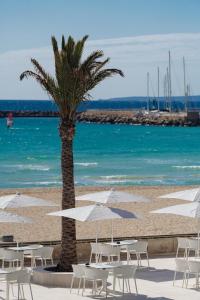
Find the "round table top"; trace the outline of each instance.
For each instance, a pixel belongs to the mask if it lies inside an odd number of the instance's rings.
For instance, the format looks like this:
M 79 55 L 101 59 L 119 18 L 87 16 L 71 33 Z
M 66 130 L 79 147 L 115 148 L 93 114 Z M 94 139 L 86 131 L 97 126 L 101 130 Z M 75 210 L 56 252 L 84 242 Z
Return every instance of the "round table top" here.
M 11 247 L 7 248 L 8 250 L 19 251 L 36 250 L 39 249 L 43 247 L 42 245 L 27 245 L 29 246 L 25 246 Z
M 123 241 L 111 242 L 107 242 L 106 244 L 114 246 L 125 246 L 134 244 L 138 242 L 138 240 L 123 240 L 125 241 L 121 240 Z

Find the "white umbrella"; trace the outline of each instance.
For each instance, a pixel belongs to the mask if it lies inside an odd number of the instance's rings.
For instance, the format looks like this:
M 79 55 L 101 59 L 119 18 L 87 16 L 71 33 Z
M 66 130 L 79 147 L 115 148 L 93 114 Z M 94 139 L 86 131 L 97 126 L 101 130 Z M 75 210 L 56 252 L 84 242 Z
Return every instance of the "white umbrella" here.
M 32 219 L 25 217 L 14 214 L 9 213 L 4 211 L 0 211 L 0 223 L 32 223 Z M 18 243 L 17 241 L 17 245 L 18 247 Z
M 55 204 L 49 201 L 44 200 L 39 198 L 33 197 L 27 195 L 19 194 L 21 193 L 17 193 L 15 194 L 8 195 L 2 196 L 0 198 L 0 209 L 13 208 L 27 207 L 36 206 L 56 206 Z
M 48 215 L 53 216 L 57 216 L 71 218 L 80 221 L 84 222 L 87 221 L 95 221 L 111 219 L 111 220 L 116 219 L 125 219 L 129 218 L 130 219 L 134 219 L 138 217 L 135 214 L 122 209 L 105 207 L 105 206 L 98 204 L 94 205 L 85 206 L 74 208 L 48 213 Z M 113 229 L 112 231 L 112 241 L 113 239 Z M 96 235 L 96 242 L 97 240 L 97 233 Z
M 198 202 L 191 202 L 193 203 L 182 204 L 165 207 L 157 210 L 151 211 L 151 213 L 157 213 L 162 214 L 160 213 L 169 214 L 179 215 L 183 216 L 195 218 L 200 218 L 200 203 Z
M 184 190 L 181 191 L 168 194 L 160 196 L 159 198 L 176 199 L 191 201 L 200 201 L 200 188 L 196 188 L 192 189 Z
M 0 211 L 0 222 L 3 223 L 32 223 L 32 220 L 29 218 L 21 216 L 14 214 L 9 213 L 4 211 Z
M 143 196 L 115 190 L 112 189 L 110 190 L 103 191 L 91 193 L 79 196 L 76 197 L 76 200 L 81 201 L 90 201 L 105 204 L 128 202 L 149 202 L 150 200 Z
M 200 244 L 200 222 L 200 202 L 194 202 L 190 203 L 178 205 L 175 205 L 162 208 L 157 210 L 151 211 L 151 213 L 156 213 L 163 214 L 161 213 L 167 214 L 171 214 L 184 216 L 188 217 L 195 218 L 198 220 L 198 252 L 199 254 Z

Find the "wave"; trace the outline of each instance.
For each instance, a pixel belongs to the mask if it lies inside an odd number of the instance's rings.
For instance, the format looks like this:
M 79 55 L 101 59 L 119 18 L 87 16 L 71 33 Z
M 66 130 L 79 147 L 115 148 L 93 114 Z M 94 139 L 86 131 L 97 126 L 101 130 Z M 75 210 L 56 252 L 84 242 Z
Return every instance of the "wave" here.
M 8 165 L 4 167 L 9 168 L 15 169 L 14 168 L 20 171 L 28 170 L 35 171 L 49 171 L 50 169 L 50 167 L 42 165 L 25 164 L 24 164 L 19 164 L 15 165 Z
M 184 166 L 180 166 L 176 165 L 178 166 L 172 166 L 173 168 L 184 169 L 200 169 L 200 165 L 192 165 Z
M 96 162 L 76 162 L 78 163 L 73 163 L 76 165 L 85 167 L 92 166 L 96 166 L 99 164 Z
M 125 180 L 115 179 L 117 180 L 112 179 L 114 180 L 108 180 L 110 181 L 104 180 L 98 180 L 94 181 L 97 183 L 106 184 L 118 184 L 122 183 L 126 184 L 135 182 L 136 184 L 136 182 L 141 183 L 141 181 L 127 180 L 129 179 Z
M 108 180 L 117 178 L 120 179 L 127 178 L 131 178 L 131 176 L 125 175 L 108 175 L 106 176 L 99 176 L 99 178 L 106 179 Z
M 24 128 L 11 127 L 11 128 L 8 129 L 10 130 L 14 130 L 12 131 L 19 130 L 27 130 Z
M 61 185 L 61 181 L 39 181 L 35 182 L 23 182 L 24 185 L 33 185 L 37 186 L 38 185 L 42 186 L 45 185 L 43 186 L 54 185 Z

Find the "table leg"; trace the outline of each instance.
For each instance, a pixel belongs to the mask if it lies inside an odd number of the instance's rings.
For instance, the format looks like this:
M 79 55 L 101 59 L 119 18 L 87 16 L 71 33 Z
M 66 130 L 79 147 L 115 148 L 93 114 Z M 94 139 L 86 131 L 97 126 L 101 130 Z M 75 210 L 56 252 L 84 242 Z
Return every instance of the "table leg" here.
M 6 279 L 6 300 L 9 300 L 9 283 Z

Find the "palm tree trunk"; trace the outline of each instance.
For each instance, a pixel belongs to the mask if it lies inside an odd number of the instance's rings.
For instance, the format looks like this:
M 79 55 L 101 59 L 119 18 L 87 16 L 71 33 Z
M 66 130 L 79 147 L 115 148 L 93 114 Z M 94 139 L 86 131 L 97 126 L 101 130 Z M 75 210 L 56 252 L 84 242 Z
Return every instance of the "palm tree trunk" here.
M 62 209 L 67 209 L 75 207 L 75 200 L 74 177 L 73 152 L 73 124 L 70 124 L 64 120 L 61 120 L 60 129 L 60 134 L 62 146 L 61 162 L 62 176 L 63 187 L 62 192 Z M 75 220 L 67 218 L 62 218 L 62 227 L 61 250 L 61 256 L 59 266 L 61 270 L 68 271 L 72 271 L 72 264 L 77 264 L 76 243 L 76 227 Z

